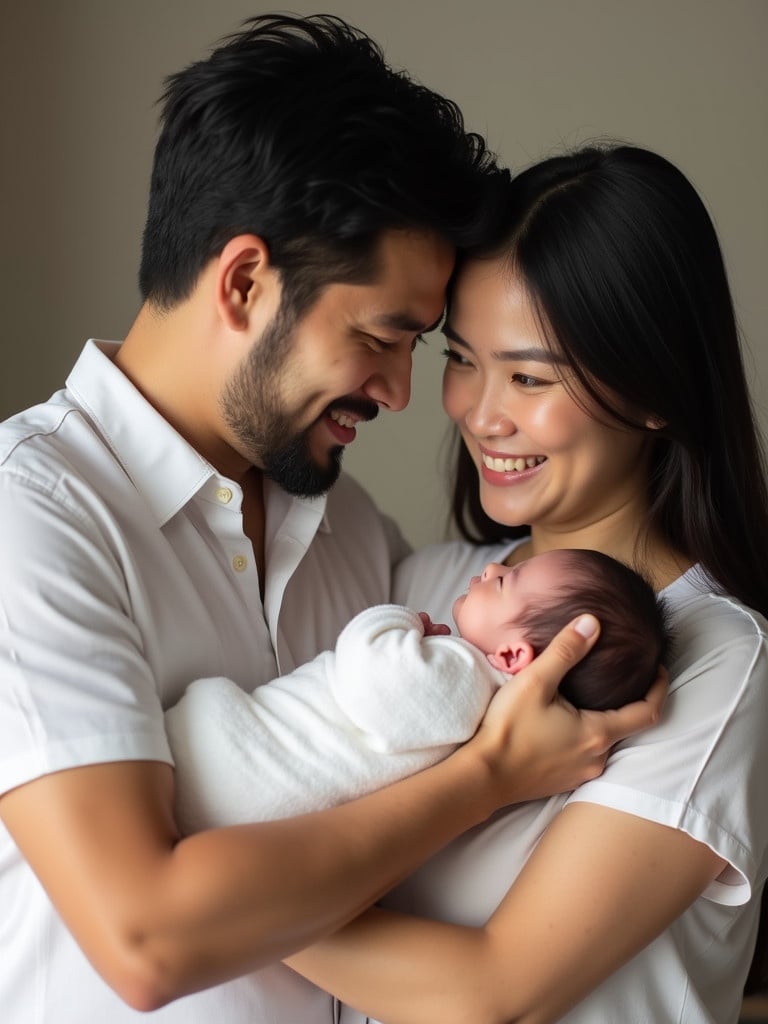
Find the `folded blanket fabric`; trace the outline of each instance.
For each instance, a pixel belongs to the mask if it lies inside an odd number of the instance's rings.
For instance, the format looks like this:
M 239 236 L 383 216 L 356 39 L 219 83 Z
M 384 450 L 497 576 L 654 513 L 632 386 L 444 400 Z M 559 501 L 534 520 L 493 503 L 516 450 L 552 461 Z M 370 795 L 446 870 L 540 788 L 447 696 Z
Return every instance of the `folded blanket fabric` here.
M 179 703 L 166 712 L 166 724 L 176 765 L 177 820 L 184 831 L 281 818 L 333 806 L 377 789 L 444 758 L 474 733 L 493 693 L 506 677 L 490 666 L 482 653 L 458 637 L 425 637 L 419 614 L 399 605 L 375 606 L 355 617 L 340 635 L 335 652 L 325 651 L 309 663 L 248 693 L 224 677 L 193 681 Z

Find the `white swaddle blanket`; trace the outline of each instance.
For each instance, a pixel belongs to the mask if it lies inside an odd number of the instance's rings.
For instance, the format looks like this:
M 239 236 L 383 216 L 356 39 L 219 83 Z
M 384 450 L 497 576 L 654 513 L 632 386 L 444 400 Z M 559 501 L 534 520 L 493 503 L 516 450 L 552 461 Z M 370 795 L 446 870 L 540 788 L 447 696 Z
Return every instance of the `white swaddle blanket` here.
M 166 712 L 166 725 L 176 766 L 178 824 L 186 833 L 206 828 L 287 817 L 336 805 L 374 790 L 437 762 L 473 735 L 495 690 L 509 677 L 490 666 L 482 652 L 457 636 L 426 637 L 418 613 L 397 605 L 379 605 L 358 614 L 340 634 L 335 652 L 324 652 L 304 666 L 246 693 L 229 679 L 211 678 L 194 681 L 178 704 Z

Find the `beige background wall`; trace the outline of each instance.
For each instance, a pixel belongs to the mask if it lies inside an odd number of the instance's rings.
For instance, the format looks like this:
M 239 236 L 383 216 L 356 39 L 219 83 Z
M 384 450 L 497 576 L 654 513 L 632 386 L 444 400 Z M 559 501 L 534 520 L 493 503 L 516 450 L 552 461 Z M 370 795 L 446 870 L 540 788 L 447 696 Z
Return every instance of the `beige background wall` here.
M 678 163 L 694 181 L 715 216 L 729 266 L 761 421 L 768 428 L 768 313 L 765 278 L 768 267 L 768 205 L 765 198 L 768 145 L 768 0 L 370 0 L 295 1 L 287 9 L 303 13 L 326 9 L 356 22 L 381 42 L 391 61 L 460 102 L 470 128 L 486 133 L 494 149 L 514 168 L 594 136 L 619 136 L 656 149 Z M 4 0 L 0 44 L 0 190 L 2 350 L 0 416 L 7 415 L 57 389 L 87 336 L 121 338 L 138 308 L 136 272 L 156 120 L 154 105 L 164 75 L 198 57 L 248 15 L 276 8 L 253 0 Z M 440 337 L 418 352 L 412 405 L 406 412 L 362 429 L 345 462 L 418 544 L 442 535 L 445 503 L 438 448 L 445 429 L 439 403 Z

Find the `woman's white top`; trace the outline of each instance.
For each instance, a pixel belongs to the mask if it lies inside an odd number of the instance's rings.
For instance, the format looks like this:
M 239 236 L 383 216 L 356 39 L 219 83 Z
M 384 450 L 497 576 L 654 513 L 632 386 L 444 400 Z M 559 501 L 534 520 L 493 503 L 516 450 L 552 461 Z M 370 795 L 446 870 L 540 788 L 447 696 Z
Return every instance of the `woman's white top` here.
M 736 1022 L 758 922 L 759 897 L 766 875 L 768 839 L 768 664 L 765 619 L 733 599 L 712 594 L 694 567 L 665 590 L 677 639 L 674 659 L 670 665 L 671 687 L 660 725 L 618 744 L 603 775 L 569 795 L 517 806 L 456 841 L 420 869 L 389 900 L 389 905 L 423 916 L 469 924 L 482 924 L 495 909 L 549 823 L 566 802 L 583 801 L 599 804 L 681 830 L 711 847 L 729 865 L 698 900 L 663 934 L 564 1017 L 571 1024 L 691 1024 Z M 515 544 L 478 547 L 456 542 L 432 546 L 410 556 L 403 564 L 395 588 L 394 600 L 427 610 L 435 621 L 449 621 L 454 595 L 490 561 L 502 561 Z

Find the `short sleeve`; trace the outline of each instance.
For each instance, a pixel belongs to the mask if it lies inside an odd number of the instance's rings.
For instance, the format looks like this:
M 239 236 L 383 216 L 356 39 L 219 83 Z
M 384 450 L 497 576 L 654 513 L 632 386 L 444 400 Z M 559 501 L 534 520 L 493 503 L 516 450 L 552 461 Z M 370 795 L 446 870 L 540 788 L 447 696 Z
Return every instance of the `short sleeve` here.
M 710 847 L 730 865 L 709 887 L 704 896 L 723 905 L 743 905 L 764 879 L 768 836 L 768 791 L 764 783 L 768 775 L 768 661 L 763 621 L 736 603 L 707 593 L 685 604 L 676 615 L 677 645 L 684 655 L 670 666 L 672 684 L 660 725 L 619 745 L 601 778 L 581 786 L 569 800 L 597 803 L 682 830 Z
M 107 520 L 81 500 L 72 481 L 44 483 L 8 470 L 0 474 L 0 633 L 0 793 L 45 773 L 89 763 L 130 759 L 171 760 L 155 685 L 141 649 L 141 638 L 131 618 L 131 597 L 120 562 L 120 538 L 110 535 Z

